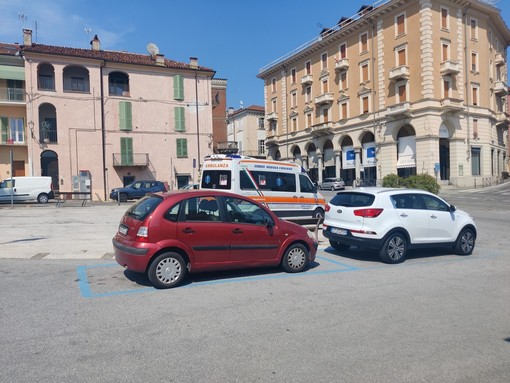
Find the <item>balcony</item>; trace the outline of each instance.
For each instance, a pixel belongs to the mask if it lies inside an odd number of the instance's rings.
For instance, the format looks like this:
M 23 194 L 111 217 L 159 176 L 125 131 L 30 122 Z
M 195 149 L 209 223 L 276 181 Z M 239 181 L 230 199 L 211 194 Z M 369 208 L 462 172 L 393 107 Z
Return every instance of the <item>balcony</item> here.
M 334 96 L 333 92 L 327 92 L 315 97 L 315 104 L 318 105 L 329 104 L 333 102 L 334 100 Z
M 390 70 L 389 75 L 390 80 L 394 81 L 401 80 L 407 80 L 409 77 L 409 68 L 406 64 L 401 66 L 397 67 Z
M 267 115 L 266 116 L 266 120 L 269 121 L 277 121 L 278 119 L 278 113 L 276 112 L 272 112 Z
M 446 111 L 460 111 L 464 109 L 463 107 L 462 100 L 458 99 L 450 98 L 445 98 L 440 101 L 442 109 Z
M 504 65 L 505 61 L 504 56 L 502 54 L 498 53 L 495 58 L 495 62 L 494 62 L 496 66 Z
M 121 153 L 113 153 L 113 167 L 145 167 L 149 166 L 149 153 L 135 153 L 131 154 Z
M 273 132 L 269 132 L 267 137 L 266 138 L 265 143 L 267 147 L 277 146 L 278 144 L 278 139 L 276 135 L 275 136 Z
M 237 153 L 239 149 L 238 147 L 238 143 L 235 141 L 227 141 L 225 142 L 218 142 L 217 147 L 218 153 L 226 154 L 230 154 Z
M 386 111 L 386 116 L 395 119 L 405 117 L 410 117 L 411 115 L 412 108 L 410 103 L 408 102 L 403 102 L 405 103 L 396 104 L 387 108 Z
M 301 80 L 301 84 L 304 85 L 311 85 L 313 82 L 313 78 L 311 74 L 309 74 L 304 76 L 303 76 Z
M 499 126 L 504 126 L 509 124 L 510 122 L 510 117 L 507 113 L 503 112 L 496 112 L 496 125 Z
M 344 58 L 337 61 L 336 60 L 335 66 L 335 70 L 341 72 L 348 70 L 349 66 L 349 60 L 345 58 Z
M 11 137 L 10 135 L 6 137 L 3 137 L 3 135 L 0 139 L 0 145 L 26 145 L 24 134 L 19 135 L 21 136 L 15 137 Z
M 502 94 L 506 94 L 508 93 L 508 89 L 507 84 L 500 80 L 494 82 L 494 91 L 495 93 L 500 95 Z
M 17 88 L 10 88 L 0 87 L 0 104 L 18 104 L 25 105 L 26 100 L 25 95 L 25 90 Z
M 307 130 L 309 133 L 316 137 L 326 136 L 332 134 L 333 132 L 332 122 L 325 122 L 315 125 L 313 125 L 309 128 Z
M 460 66 L 458 62 L 449 60 L 447 60 L 440 63 L 440 71 L 441 75 L 455 75 L 459 73 L 460 71 Z

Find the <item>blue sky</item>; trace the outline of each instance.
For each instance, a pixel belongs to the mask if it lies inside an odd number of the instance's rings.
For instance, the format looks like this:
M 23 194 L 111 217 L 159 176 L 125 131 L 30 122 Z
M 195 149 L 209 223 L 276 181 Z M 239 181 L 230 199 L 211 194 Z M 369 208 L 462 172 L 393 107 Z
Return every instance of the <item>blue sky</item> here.
M 148 42 L 155 43 L 166 58 L 188 63 L 190 57 L 198 57 L 200 65 L 215 69 L 217 78 L 228 79 L 227 104 L 237 109 L 242 105 L 263 105 L 263 82 L 255 76 L 262 67 L 316 37 L 323 27 L 333 27 L 342 16 L 353 16 L 363 4 L 374 4 L 377 0 L 328 1 L 326 6 L 307 0 L 260 0 L 255 2 L 243 0 L 147 1 L 125 0 L 121 1 L 79 0 L 0 0 L 0 41 L 9 43 L 22 42 L 22 27 L 33 29 L 34 40 L 42 44 L 90 49 L 90 41 L 96 33 L 100 39 L 102 50 L 120 50 L 145 54 Z M 510 26 L 510 0 L 501 0 L 495 5 L 501 9 L 504 20 Z

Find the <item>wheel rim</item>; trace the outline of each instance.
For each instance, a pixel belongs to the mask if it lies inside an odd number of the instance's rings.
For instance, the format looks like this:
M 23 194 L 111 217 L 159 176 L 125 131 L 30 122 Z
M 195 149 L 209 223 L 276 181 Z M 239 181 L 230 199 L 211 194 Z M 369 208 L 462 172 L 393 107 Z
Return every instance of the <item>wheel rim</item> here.
M 41 203 L 47 203 L 48 201 L 48 197 L 47 197 L 44 195 L 40 197 L 39 200 Z
M 293 248 L 288 254 L 287 256 L 288 264 L 292 269 L 298 269 L 302 267 L 305 264 L 306 260 L 306 255 L 304 251 L 302 249 L 298 248 Z
M 405 243 L 404 241 L 401 237 L 397 236 L 391 239 L 388 244 L 388 256 L 393 260 L 398 260 L 402 258 L 404 254 L 405 250 Z
M 469 231 L 466 231 L 461 237 L 461 248 L 464 253 L 468 253 L 471 252 L 474 246 L 474 238 L 473 234 Z
M 181 265 L 177 259 L 173 258 L 165 258 L 158 263 L 156 270 L 156 276 L 161 283 L 167 284 L 175 282 L 180 276 L 182 272 Z

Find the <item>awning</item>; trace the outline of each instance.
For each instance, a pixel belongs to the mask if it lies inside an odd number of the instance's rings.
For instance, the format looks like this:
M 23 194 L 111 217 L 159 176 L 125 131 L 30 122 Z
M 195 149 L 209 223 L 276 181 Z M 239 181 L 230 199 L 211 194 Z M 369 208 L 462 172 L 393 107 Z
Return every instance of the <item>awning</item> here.
M 19 80 L 24 81 L 25 79 L 25 68 L 23 67 L 14 66 L 0 65 L 0 78 L 12 80 Z

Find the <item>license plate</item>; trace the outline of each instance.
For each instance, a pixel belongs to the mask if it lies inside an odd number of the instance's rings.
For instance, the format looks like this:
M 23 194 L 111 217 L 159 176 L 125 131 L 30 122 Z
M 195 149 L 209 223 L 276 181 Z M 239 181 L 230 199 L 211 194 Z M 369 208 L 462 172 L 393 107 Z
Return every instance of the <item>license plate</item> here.
M 128 227 L 124 225 L 120 225 L 119 228 L 119 233 L 124 234 L 122 235 L 127 235 L 128 231 Z
M 347 235 L 348 233 L 348 231 L 344 229 L 335 228 L 331 228 L 331 232 L 334 234 L 343 235 Z

